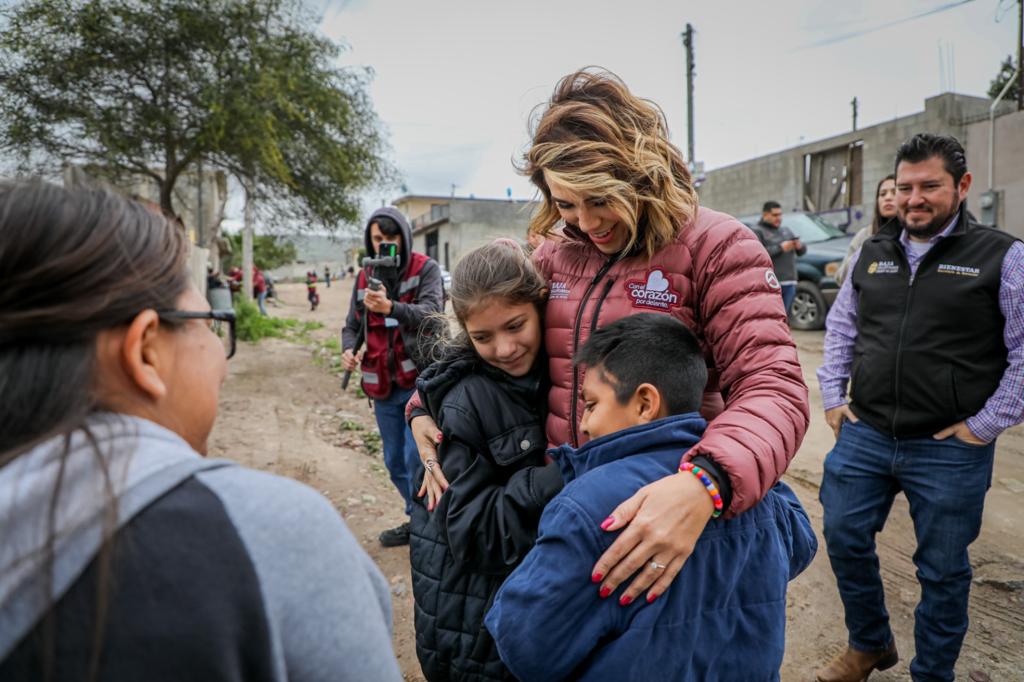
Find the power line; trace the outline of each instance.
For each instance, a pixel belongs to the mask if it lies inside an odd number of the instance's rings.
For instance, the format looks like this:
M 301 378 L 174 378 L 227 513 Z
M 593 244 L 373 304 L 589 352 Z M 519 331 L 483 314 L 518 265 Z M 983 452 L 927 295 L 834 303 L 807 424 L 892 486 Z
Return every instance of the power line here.
M 974 1 L 975 0 L 957 0 L 941 6 L 912 15 L 858 30 L 851 31 L 800 46 L 795 50 L 799 50 L 830 45 L 864 35 L 931 15 L 946 11 Z

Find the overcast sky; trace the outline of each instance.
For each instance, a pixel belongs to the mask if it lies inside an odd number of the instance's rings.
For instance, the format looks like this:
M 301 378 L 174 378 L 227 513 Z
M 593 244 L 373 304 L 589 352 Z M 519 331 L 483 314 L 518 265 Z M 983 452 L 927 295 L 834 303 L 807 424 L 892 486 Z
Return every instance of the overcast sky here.
M 653 100 L 665 110 L 674 143 L 686 150 L 685 54 L 680 35 L 689 21 L 696 30 L 695 126 L 697 159 L 711 169 L 850 129 L 850 99 L 859 97 L 861 127 L 922 110 L 924 99 L 948 89 L 983 96 L 1002 59 L 1015 50 L 1016 0 L 975 0 L 958 5 L 954 0 L 784 0 L 764 1 L 594 0 L 354 0 L 332 2 L 324 13 L 323 31 L 350 46 L 342 62 L 373 68 L 372 98 L 389 134 L 394 160 L 411 192 L 429 194 L 458 194 L 500 198 L 509 186 L 517 198 L 533 194 L 528 183 L 514 172 L 510 161 L 528 141 L 527 118 L 532 108 L 546 99 L 559 78 L 583 65 L 600 65 L 618 73 L 635 93 Z M 891 23 L 888 27 L 828 44 L 815 44 Z M 951 5 L 950 9 L 900 23 L 893 22 Z
M 712 169 L 848 130 L 851 124 L 851 98 L 859 98 L 860 128 L 924 109 L 924 99 L 946 90 L 983 96 L 1002 59 L 1016 50 L 1016 0 L 742 0 L 512 0 L 320 0 L 325 7 L 321 29 L 347 47 L 342 64 L 373 69 L 371 94 L 390 141 L 392 159 L 410 193 L 450 195 L 486 197 L 531 197 L 532 185 L 515 173 L 511 161 L 528 143 L 528 113 L 547 98 L 559 78 L 584 65 L 599 65 L 618 73 L 634 93 L 655 101 L 666 113 L 673 141 L 686 152 L 685 54 L 680 35 L 688 21 L 695 27 L 695 93 L 696 159 Z M 396 199 L 401 190 L 365 198 L 368 207 Z

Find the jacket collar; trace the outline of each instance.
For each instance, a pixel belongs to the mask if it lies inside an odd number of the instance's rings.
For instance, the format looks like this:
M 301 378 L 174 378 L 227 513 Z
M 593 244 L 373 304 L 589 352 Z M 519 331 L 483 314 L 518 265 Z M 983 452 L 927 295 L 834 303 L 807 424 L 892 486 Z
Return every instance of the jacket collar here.
M 467 349 L 458 349 L 452 354 L 432 364 L 421 372 L 416 383 L 426 410 L 436 418 L 444 398 L 450 390 L 464 378 L 472 374 L 481 374 L 501 385 L 508 391 L 526 403 L 537 403 L 538 397 L 546 393 L 547 357 L 542 348 L 529 373 L 522 377 L 513 377 L 481 360 L 475 353 Z
M 564 479 L 567 483 L 595 468 L 622 458 L 647 452 L 669 449 L 678 449 L 680 457 L 701 438 L 707 423 L 697 412 L 668 417 L 622 430 L 590 441 L 577 450 L 566 444 L 550 450 L 549 454 L 558 464 Z

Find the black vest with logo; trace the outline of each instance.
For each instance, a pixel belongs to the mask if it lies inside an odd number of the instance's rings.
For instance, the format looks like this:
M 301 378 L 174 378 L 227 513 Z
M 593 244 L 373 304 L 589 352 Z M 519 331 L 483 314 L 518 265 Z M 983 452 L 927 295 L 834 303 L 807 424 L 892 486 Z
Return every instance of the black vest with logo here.
M 997 388 L 1008 362 L 1003 336 L 1005 320 L 999 306 L 1002 262 L 1015 237 L 974 223 L 962 212 L 950 235 L 936 242 L 921 260 L 913 280 L 904 248 L 898 239 L 902 228 L 895 219 L 863 244 L 851 281 L 858 294 L 857 332 L 851 376 L 851 407 L 856 415 L 881 432 L 900 438 L 929 436 L 980 411 Z

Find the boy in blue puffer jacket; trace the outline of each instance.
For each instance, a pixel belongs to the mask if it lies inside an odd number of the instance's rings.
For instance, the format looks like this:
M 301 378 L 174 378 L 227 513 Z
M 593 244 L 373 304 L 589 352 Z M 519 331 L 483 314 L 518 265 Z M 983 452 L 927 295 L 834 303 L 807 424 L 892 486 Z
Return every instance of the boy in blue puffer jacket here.
M 736 518 L 710 520 L 679 575 L 665 594 L 648 603 L 621 604 L 619 599 L 598 592 L 588 579 L 591 566 L 617 537 L 598 528 L 609 512 L 643 486 L 678 470 L 680 454 L 698 442 L 707 424 L 698 413 L 707 376 L 705 361 L 696 338 L 683 324 L 666 315 L 636 314 L 617 321 L 592 334 L 575 361 L 588 367 L 582 389 L 585 410 L 580 427 L 592 440 L 576 451 L 566 445 L 551 451 L 568 485 L 543 511 L 537 543 L 500 589 L 485 621 L 505 665 L 521 680 L 734 680 L 746 682 L 778 680 L 784 651 L 787 583 L 811 562 L 818 545 L 805 510 L 789 487 L 779 482 L 760 504 Z

